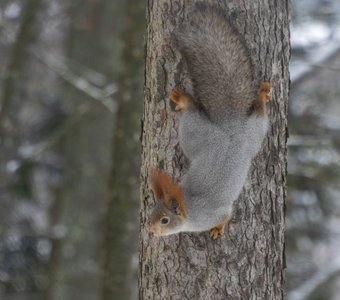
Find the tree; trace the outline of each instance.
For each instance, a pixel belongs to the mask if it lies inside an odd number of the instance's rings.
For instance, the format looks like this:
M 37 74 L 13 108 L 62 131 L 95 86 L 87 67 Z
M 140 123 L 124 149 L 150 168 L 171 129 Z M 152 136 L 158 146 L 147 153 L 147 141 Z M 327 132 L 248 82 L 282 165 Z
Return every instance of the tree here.
M 177 24 L 184 20 L 193 2 L 163 0 L 148 2 L 147 17 L 145 102 L 142 135 L 141 202 L 140 274 L 139 283 L 140 299 L 283 299 L 284 241 L 284 201 L 286 193 L 286 151 L 287 129 L 287 106 L 289 83 L 288 65 L 289 55 L 289 1 L 270 0 L 265 2 L 249 0 L 239 1 L 205 1 L 216 3 L 228 16 L 230 20 L 245 38 L 255 65 L 259 71 L 258 76 L 273 83 L 273 101 L 269 106 L 270 128 L 262 149 L 253 162 L 249 177 L 241 195 L 235 204 L 233 220 L 227 229 L 225 235 L 216 241 L 211 240 L 208 233 L 185 233 L 162 238 L 151 237 L 147 231 L 148 214 L 153 206 L 153 197 L 148 181 L 149 169 L 158 165 L 177 178 L 181 176 L 185 161 L 179 149 L 177 137 L 177 117 L 170 105 L 168 97 L 169 91 L 180 82 L 185 84 L 187 76 L 178 51 L 171 45 L 168 37 Z
M 122 11 L 122 1 L 103 0 L 99 1 L 76 2 L 70 5 L 68 1 L 62 3 L 67 14 L 63 30 L 66 57 L 64 69 L 69 72 L 63 78 L 66 84 L 61 87 L 62 99 L 74 108 L 60 128 L 63 133 L 58 139 L 59 154 L 63 162 L 63 167 L 61 171 L 62 182 L 56 192 L 56 197 L 51 214 L 52 228 L 65 228 L 65 234 L 52 236 L 52 250 L 49 266 L 48 286 L 44 298 L 49 300 L 70 299 L 101 299 L 102 295 L 101 287 L 103 262 L 104 216 L 106 209 L 107 183 L 110 176 L 110 168 L 112 141 L 114 133 L 112 129 L 115 118 L 114 110 L 107 109 L 117 102 L 111 91 L 118 77 L 118 62 L 121 55 L 119 49 L 121 26 L 117 26 L 126 18 Z M 77 82 L 81 82 L 80 88 Z
M 118 70 L 117 91 L 115 97 L 117 105 L 117 111 L 114 126 L 111 169 L 108 185 L 103 250 L 103 273 L 102 300 L 119 299 L 135 299 L 137 295 L 137 263 L 133 263 L 138 253 L 138 227 L 136 221 L 138 214 L 138 196 L 139 178 L 138 174 L 139 158 L 137 154 L 139 150 L 139 137 L 140 121 L 139 117 L 142 110 L 143 76 L 143 37 L 141 33 L 144 28 L 145 20 L 144 16 L 145 8 L 145 2 L 137 0 L 123 0 L 125 7 L 124 12 L 124 21 L 122 25 L 121 42 L 122 46 L 120 62 Z

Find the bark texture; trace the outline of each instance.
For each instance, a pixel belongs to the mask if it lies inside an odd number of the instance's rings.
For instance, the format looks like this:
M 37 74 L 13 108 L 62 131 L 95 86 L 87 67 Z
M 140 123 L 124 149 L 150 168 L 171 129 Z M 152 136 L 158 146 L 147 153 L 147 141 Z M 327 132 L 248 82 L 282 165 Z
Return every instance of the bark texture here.
M 224 236 L 215 241 L 211 240 L 208 233 L 184 233 L 162 238 L 149 236 L 146 227 L 154 202 L 151 188 L 148 182 L 148 171 L 155 166 L 161 167 L 178 179 L 184 169 L 184 159 L 180 150 L 177 137 L 177 117 L 168 98 L 169 91 L 180 83 L 184 86 L 188 84 L 188 77 L 179 53 L 171 43 L 169 35 L 176 26 L 184 21 L 194 1 L 149 0 L 148 4 L 147 19 L 147 29 L 145 101 L 142 135 L 141 204 L 140 268 L 139 289 L 139 299 L 283 299 L 284 243 L 284 201 L 286 193 L 286 151 L 287 129 L 287 109 L 289 82 L 288 64 L 289 56 L 289 0 L 252 1 L 254 0 L 207 1 L 215 4 L 225 11 L 229 18 L 246 40 L 260 78 L 273 82 L 273 101 L 269 104 L 270 127 L 261 151 L 253 162 L 246 184 L 241 195 L 235 204 L 233 219 Z

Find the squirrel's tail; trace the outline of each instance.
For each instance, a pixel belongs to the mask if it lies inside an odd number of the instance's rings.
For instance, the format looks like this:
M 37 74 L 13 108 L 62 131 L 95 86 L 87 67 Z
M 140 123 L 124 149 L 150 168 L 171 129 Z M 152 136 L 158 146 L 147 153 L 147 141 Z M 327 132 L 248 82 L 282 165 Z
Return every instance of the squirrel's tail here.
M 203 107 L 213 121 L 219 122 L 223 122 L 228 118 L 245 116 L 249 114 L 253 104 L 257 97 L 257 88 L 254 79 L 254 68 L 251 61 L 248 49 L 242 37 L 228 21 L 221 11 L 217 7 L 204 4 L 205 3 L 197 3 L 194 7 L 193 11 L 188 15 L 188 19 L 185 25 L 176 30 L 174 34 L 177 46 L 186 60 L 188 69 L 193 85 L 195 98 Z

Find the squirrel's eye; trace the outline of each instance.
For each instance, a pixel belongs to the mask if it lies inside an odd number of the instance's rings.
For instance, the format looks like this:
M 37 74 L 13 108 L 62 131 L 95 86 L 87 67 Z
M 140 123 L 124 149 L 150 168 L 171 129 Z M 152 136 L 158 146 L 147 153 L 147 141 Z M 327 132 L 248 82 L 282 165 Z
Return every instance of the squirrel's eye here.
M 167 217 L 162 217 L 161 219 L 161 223 L 165 225 L 169 223 L 169 218 Z

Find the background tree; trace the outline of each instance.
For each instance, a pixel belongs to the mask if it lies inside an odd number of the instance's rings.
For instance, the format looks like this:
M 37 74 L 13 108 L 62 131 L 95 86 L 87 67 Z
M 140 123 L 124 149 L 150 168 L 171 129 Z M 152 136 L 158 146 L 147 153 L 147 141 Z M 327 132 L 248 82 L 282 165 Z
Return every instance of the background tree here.
M 234 219 L 223 237 L 216 241 L 211 240 L 208 233 L 194 234 L 184 233 L 170 237 L 158 238 L 149 236 L 146 227 L 149 213 L 153 204 L 148 178 L 149 169 L 157 165 L 178 178 L 182 172 L 185 162 L 178 147 L 177 130 L 177 118 L 169 103 L 168 92 L 180 82 L 185 84 L 187 77 L 178 52 L 170 42 L 169 35 L 176 26 L 185 19 L 194 1 L 183 2 L 177 1 L 162 0 L 148 2 L 147 18 L 147 43 L 146 66 L 145 102 L 142 136 L 141 196 L 142 202 L 141 216 L 140 271 L 139 287 L 140 299 L 239 299 L 283 299 L 284 241 L 283 229 L 284 221 L 284 201 L 286 193 L 286 157 L 287 123 L 289 36 L 289 2 L 272 0 L 265 2 L 246 0 L 242 2 L 236 1 L 204 1 L 217 4 L 228 16 L 230 20 L 245 38 L 250 49 L 253 61 L 259 71 L 258 76 L 273 83 L 273 101 L 269 106 L 270 128 L 262 149 L 254 161 L 242 194 L 235 205 Z
M 145 3 L 134 0 L 69 1 L 65 0 L 5 0 L 0 2 L 0 50 L 2 61 L 0 65 L 0 216 L 0 299 L 32 299 L 56 300 L 61 299 L 135 299 L 137 294 L 138 216 L 138 156 L 140 114 L 142 106 L 143 23 Z M 124 170 L 125 184 L 118 183 Z
M 120 299 L 137 299 L 138 239 L 138 230 L 137 226 L 139 202 L 138 195 L 139 181 L 138 170 L 140 161 L 139 148 L 140 117 L 142 109 L 143 63 L 143 37 L 141 33 L 145 28 L 145 2 L 138 0 L 124 1 L 126 6 L 121 38 L 122 46 L 122 53 L 119 67 L 118 90 L 116 96 L 118 108 L 114 125 L 114 130 L 111 167 L 105 223 L 105 237 L 103 246 L 104 260 L 103 300 Z

